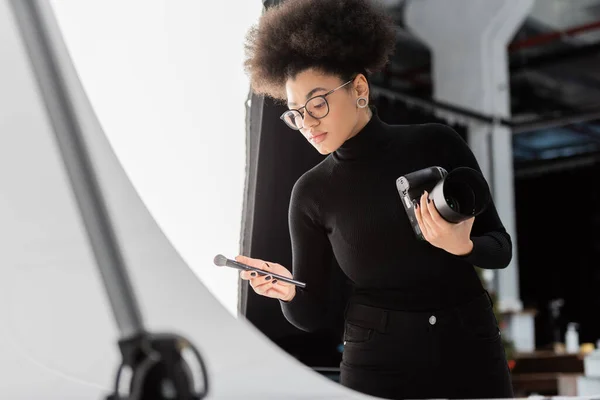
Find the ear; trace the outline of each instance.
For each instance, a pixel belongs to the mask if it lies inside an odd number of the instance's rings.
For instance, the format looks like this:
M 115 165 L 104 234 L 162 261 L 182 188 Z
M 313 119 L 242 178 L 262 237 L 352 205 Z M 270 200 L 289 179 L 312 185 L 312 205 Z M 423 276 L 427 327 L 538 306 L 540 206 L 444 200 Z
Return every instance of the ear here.
M 355 79 L 353 84 L 355 93 L 356 93 L 357 97 L 364 97 L 369 98 L 369 87 L 368 82 L 366 78 L 363 74 L 359 74 Z

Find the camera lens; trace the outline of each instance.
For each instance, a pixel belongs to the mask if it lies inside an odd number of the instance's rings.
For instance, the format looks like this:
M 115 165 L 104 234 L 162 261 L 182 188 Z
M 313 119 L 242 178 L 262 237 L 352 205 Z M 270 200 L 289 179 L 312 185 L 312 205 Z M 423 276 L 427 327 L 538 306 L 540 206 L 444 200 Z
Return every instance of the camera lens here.
M 455 211 L 455 212 L 467 215 L 473 213 L 475 208 L 475 194 L 469 184 L 463 181 L 454 181 L 449 183 L 445 190 L 447 194 L 446 201 L 449 207 Z
M 489 189 L 485 180 L 479 172 L 473 169 L 465 167 L 460 167 L 448 173 L 448 176 L 437 184 L 432 191 L 434 199 L 437 198 L 442 201 L 434 203 L 442 217 L 449 222 L 459 222 L 481 213 L 486 207 L 490 199 Z
M 460 213 L 460 206 L 459 202 L 455 199 L 451 197 L 447 197 L 446 200 L 447 205 L 454 211 L 458 213 Z

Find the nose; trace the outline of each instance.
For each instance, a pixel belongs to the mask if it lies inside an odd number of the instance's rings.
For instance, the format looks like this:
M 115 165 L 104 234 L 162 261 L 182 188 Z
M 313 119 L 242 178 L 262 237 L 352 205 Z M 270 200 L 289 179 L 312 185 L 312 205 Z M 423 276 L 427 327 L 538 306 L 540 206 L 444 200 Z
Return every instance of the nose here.
M 315 118 L 307 112 L 304 113 L 303 122 L 303 128 L 306 129 L 318 125 L 319 121 L 317 118 Z

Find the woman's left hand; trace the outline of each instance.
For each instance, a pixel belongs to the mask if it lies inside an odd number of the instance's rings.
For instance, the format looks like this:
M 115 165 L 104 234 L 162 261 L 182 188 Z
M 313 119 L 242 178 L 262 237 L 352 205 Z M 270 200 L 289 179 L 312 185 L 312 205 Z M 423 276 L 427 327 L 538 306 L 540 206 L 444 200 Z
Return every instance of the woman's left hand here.
M 443 219 L 434 205 L 433 201 L 428 201 L 429 193 L 425 191 L 420 200 L 419 206 L 415 208 L 416 217 L 424 237 L 429 243 L 452 254 L 459 255 L 465 255 L 471 252 L 473 247 L 473 242 L 469 239 L 475 216 L 459 223 L 450 223 Z

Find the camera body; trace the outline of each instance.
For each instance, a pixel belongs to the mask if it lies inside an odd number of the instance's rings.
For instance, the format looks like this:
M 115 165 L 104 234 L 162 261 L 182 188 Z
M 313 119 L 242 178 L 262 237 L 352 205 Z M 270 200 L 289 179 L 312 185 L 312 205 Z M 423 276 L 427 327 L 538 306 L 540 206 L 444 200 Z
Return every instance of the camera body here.
M 417 238 L 421 240 L 425 240 L 415 215 L 415 207 L 424 191 L 428 191 L 430 199 L 443 219 L 451 223 L 458 223 L 479 214 L 485 210 L 491 199 L 488 185 L 481 173 L 469 167 L 460 167 L 453 170 L 449 173 L 441 166 L 431 166 L 399 177 L 396 181 L 396 186 L 410 223 Z
M 424 191 L 430 192 L 440 180 L 444 179 L 447 175 L 447 171 L 441 167 L 434 166 L 410 173 L 400 177 L 396 181 L 396 186 L 411 225 L 418 239 L 424 240 L 422 233 L 415 215 L 415 206 L 420 202 L 420 198 Z

